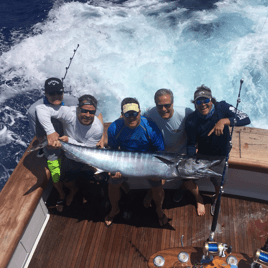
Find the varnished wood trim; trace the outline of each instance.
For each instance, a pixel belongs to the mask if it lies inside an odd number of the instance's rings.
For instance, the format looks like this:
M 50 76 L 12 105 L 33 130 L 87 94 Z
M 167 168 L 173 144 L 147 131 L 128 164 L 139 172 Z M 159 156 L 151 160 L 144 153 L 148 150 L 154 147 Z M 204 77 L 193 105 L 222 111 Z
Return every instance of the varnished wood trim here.
M 29 153 L 31 154 L 25 153 L 17 166 L 5 185 L 0 194 L 0 253 L 0 267 L 3 268 L 7 266 L 34 211 L 47 184 L 49 177 L 49 172 L 46 168 L 46 158 L 36 158 L 36 152 Z M 32 146 L 30 145 L 28 149 Z

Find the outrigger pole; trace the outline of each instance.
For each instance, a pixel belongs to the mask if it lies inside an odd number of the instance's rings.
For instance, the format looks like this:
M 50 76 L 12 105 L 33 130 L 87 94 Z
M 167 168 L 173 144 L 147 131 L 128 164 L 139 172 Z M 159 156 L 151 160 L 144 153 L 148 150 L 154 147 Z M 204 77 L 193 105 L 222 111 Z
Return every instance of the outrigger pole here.
M 237 121 L 236 120 L 238 104 L 241 102 L 240 95 L 241 89 L 244 81 L 242 78 L 240 81 L 240 85 L 239 92 L 237 100 L 235 117 L 230 136 L 229 146 L 226 157 L 225 162 L 224 170 L 223 171 L 221 184 L 218 197 L 216 203 L 215 210 L 212 223 L 210 237 L 209 236 L 209 241 L 214 241 L 215 232 L 217 224 L 220 207 L 221 195 L 224 193 L 223 186 L 225 176 L 226 168 L 228 165 L 229 156 L 232 146 L 232 138 L 234 127 Z
M 69 68 L 71 64 L 77 50 L 79 46 L 79 44 L 78 44 L 76 49 L 74 51 L 73 55 L 70 59 L 70 61 L 68 67 L 66 67 L 66 71 L 64 77 L 62 78 L 62 82 L 63 82 L 67 74 Z

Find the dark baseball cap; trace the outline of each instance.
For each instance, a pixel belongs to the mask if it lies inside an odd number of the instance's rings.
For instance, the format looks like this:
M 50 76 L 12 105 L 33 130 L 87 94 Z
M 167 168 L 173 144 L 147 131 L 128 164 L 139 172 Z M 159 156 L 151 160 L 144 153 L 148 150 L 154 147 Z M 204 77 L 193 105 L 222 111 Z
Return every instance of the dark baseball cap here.
M 63 92 L 64 90 L 63 84 L 61 80 L 57 78 L 52 77 L 52 78 L 47 79 L 45 82 L 45 92 L 47 93 L 52 92 L 59 91 Z
M 212 96 L 210 88 L 207 87 L 203 85 L 199 86 L 201 87 L 198 87 L 194 94 L 194 101 L 195 101 L 200 98 L 202 97 L 206 98 L 210 98 L 211 100 Z

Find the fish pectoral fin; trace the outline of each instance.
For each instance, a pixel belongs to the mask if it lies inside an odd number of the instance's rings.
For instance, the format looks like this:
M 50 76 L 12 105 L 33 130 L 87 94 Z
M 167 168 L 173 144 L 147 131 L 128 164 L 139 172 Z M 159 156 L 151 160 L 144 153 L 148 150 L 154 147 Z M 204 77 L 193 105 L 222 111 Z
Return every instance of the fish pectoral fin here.
M 106 171 L 96 168 L 96 172 L 93 174 L 99 174 L 104 172 Z
M 168 165 L 172 165 L 175 163 L 165 158 L 158 156 L 155 155 L 154 157 L 158 159 Z

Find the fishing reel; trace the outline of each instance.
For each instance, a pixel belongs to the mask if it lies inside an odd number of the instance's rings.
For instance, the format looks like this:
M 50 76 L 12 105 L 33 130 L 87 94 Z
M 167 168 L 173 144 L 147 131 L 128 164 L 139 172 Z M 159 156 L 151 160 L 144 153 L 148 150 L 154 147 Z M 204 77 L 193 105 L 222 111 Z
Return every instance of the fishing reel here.
M 225 252 L 226 250 L 229 253 L 231 253 L 232 249 L 232 246 L 228 247 L 228 245 L 226 244 L 215 242 L 205 242 L 203 248 L 203 253 L 205 256 L 209 256 L 209 255 L 213 256 L 226 257 Z
M 208 263 L 213 261 L 214 256 L 218 256 L 223 258 L 226 257 L 225 251 L 226 252 L 229 254 L 231 253 L 232 249 L 232 248 L 230 245 L 228 248 L 228 245 L 223 243 L 213 242 L 209 241 L 211 242 L 205 242 L 203 248 L 203 255 L 201 261 L 202 264 Z M 229 263 L 237 263 L 237 259 L 235 257 L 231 256 L 230 256 L 227 258 Z
M 268 267 L 268 252 L 265 251 L 260 249 L 257 249 L 254 254 L 253 259 L 253 261 L 251 265 L 251 268 L 261 268 Z

